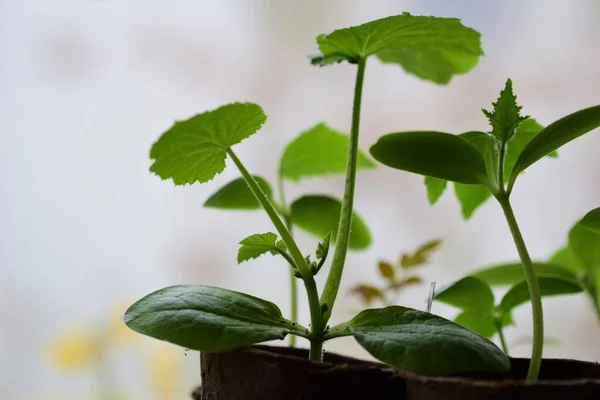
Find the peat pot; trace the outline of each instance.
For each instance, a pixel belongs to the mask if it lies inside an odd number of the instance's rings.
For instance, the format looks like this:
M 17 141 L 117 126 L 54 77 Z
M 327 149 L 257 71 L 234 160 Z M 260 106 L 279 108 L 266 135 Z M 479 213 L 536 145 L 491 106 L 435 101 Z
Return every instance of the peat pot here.
M 202 385 L 193 394 L 194 400 L 281 400 L 285 399 L 330 400 L 344 399 L 403 400 L 552 400 L 556 399 L 579 400 L 600 400 L 600 364 L 573 360 L 543 359 L 539 382 L 534 383 L 525 382 L 529 359 L 511 358 L 512 370 L 504 374 L 475 374 L 467 376 L 441 377 L 431 377 L 395 370 L 385 365 L 325 352 L 324 363 L 317 363 L 308 361 L 308 350 L 266 346 L 254 346 L 245 349 L 224 353 L 201 353 L 201 371 Z

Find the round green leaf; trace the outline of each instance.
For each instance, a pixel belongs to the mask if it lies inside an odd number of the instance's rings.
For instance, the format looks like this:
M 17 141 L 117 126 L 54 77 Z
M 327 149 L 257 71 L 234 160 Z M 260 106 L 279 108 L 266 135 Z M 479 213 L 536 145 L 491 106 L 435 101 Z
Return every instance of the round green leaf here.
M 176 185 L 191 184 L 195 182 L 205 183 L 224 170 L 227 150 L 232 146 L 255 133 L 260 129 L 266 120 L 266 116 L 260 106 L 250 103 L 233 103 L 195 116 L 187 120 L 177 122 L 155 142 L 150 151 L 150 157 L 154 162 L 149 169 L 163 179 L 172 179 Z
M 203 207 L 224 209 L 245 210 L 253 210 L 262 208 L 254 196 L 243 178 L 237 178 L 224 186 L 208 198 Z M 268 197 L 272 197 L 272 189 L 270 184 L 263 178 L 259 176 L 253 176 L 259 186 Z
M 567 280 L 556 277 L 545 276 L 543 277 L 538 277 L 538 281 L 540 288 L 541 296 L 546 297 L 578 293 L 583 291 L 582 286 L 578 283 L 571 280 Z M 517 307 L 530 301 L 529 289 L 526 281 L 522 281 L 511 288 L 505 295 L 500 303 L 500 307 L 503 311 L 508 313 Z
M 518 174 L 543 157 L 556 150 L 565 144 L 599 127 L 600 125 L 600 105 L 581 110 L 564 117 L 546 127 L 527 144 L 520 154 L 512 170 L 510 181 L 514 182 Z
M 471 276 L 478 278 L 492 286 L 504 286 L 517 284 L 525 280 L 525 277 L 522 264 L 519 262 L 491 266 L 473 272 Z M 537 262 L 533 263 L 537 277 L 544 276 L 557 277 L 577 283 L 577 276 L 568 269 L 559 264 L 554 262 L 549 263 Z
M 491 341 L 453 322 L 429 313 L 398 306 L 391 306 L 381 309 L 373 309 L 362 311 L 344 326 L 348 329 L 363 348 L 376 358 L 397 368 L 426 375 L 448 375 L 479 371 L 502 372 L 509 370 L 510 362 L 504 353 Z
M 483 337 L 490 338 L 494 336 L 497 332 L 497 330 L 493 314 L 488 312 L 486 313 L 474 310 L 468 310 L 461 313 L 453 320 L 458 324 L 477 333 Z
M 442 288 L 434 294 L 434 299 L 464 310 L 476 310 L 484 312 L 491 312 L 494 306 L 494 296 L 492 291 L 488 284 L 478 278 L 470 277 L 466 277 Z
M 381 137 L 376 144 L 371 147 L 370 152 L 373 157 L 386 166 L 419 174 L 466 184 L 477 184 L 488 185 L 485 162 L 479 151 L 462 137 L 446 133 L 424 131 L 426 132 L 417 132 L 393 133 Z
M 572 248 L 567 245 L 557 251 L 550 257 L 549 262 L 569 270 L 574 276 L 578 275 L 582 272 L 583 268 L 581 262 L 574 254 Z
M 322 54 L 312 58 L 312 64 L 323 65 L 343 61 L 354 63 L 371 55 L 376 55 L 382 62 L 400 65 L 406 71 L 421 78 L 442 84 L 448 83 L 453 75 L 467 73 L 475 66 L 483 53 L 480 43 L 480 33 L 461 24 L 460 19 L 423 16 L 415 16 L 405 13 L 401 15 L 392 16 L 349 28 L 336 30 L 330 34 L 318 36 L 317 43 Z
M 596 270 L 600 269 L 600 208 L 596 208 L 584 216 L 571 230 L 569 234 L 569 247 L 576 258 L 585 270 Z
M 287 334 L 291 332 L 278 307 L 271 302 L 245 294 L 215 287 L 196 285 L 178 285 L 164 288 L 150 294 L 133 304 L 125 313 L 124 320 L 128 327 L 139 333 L 195 350 L 210 352 L 218 352 L 227 351 L 274 339 L 284 339 Z
M 331 197 L 322 195 L 308 195 L 295 200 L 290 207 L 293 224 L 310 233 L 320 238 L 325 237 L 329 232 L 333 232 L 334 238 L 337 233 L 341 210 L 341 202 Z M 368 228 L 360 216 L 355 213 L 353 213 L 352 226 L 349 248 L 358 250 L 367 248 L 371 242 L 371 236 Z
M 302 133 L 287 146 L 280 161 L 280 175 L 285 178 L 296 181 L 303 178 L 333 174 L 343 174 L 346 170 L 349 141 L 349 135 L 334 130 L 323 123 L 321 123 Z M 375 165 L 362 151 L 358 151 L 357 169 L 375 168 Z

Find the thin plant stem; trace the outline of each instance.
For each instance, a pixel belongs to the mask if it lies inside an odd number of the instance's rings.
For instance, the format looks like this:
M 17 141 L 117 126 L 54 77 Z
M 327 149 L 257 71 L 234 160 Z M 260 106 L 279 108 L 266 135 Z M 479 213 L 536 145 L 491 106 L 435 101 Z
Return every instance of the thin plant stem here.
M 366 63 L 366 58 L 361 58 L 358 63 L 354 92 L 354 96 L 352 118 L 352 122 L 348 152 L 344 192 L 341 212 L 334 253 L 329 274 L 321 296 L 321 303 L 325 308 L 323 319 L 326 323 L 330 317 L 333 306 L 338 293 L 349 244 L 352 221 L 355 184 L 358 154 L 358 147 L 362 93 Z
M 232 149 L 228 149 L 227 153 L 236 165 L 253 194 L 268 215 L 289 251 L 301 276 L 304 283 L 308 299 L 311 319 L 311 332 L 315 338 L 311 342 L 311 350 L 314 346 L 321 349 L 319 352 L 322 353 L 322 341 L 321 337 L 324 330 L 325 322 L 323 321 L 316 283 L 308 265 L 291 234 L 282 221 L 279 216 L 273 205 L 252 176 L 241 162 Z M 317 343 L 321 340 L 320 344 Z
M 280 205 L 284 219 L 285 225 L 293 238 L 293 227 L 291 215 L 286 200 L 284 186 L 284 180 L 281 171 L 278 175 L 278 188 L 280 199 Z M 292 266 L 290 266 L 289 273 L 290 297 L 290 316 L 293 321 L 298 321 L 298 292 L 296 278 L 294 275 Z M 294 335 L 290 335 L 289 347 L 296 347 L 296 338 Z
M 496 324 L 496 328 L 498 333 L 501 345 L 501 347 L 503 351 L 507 356 L 509 355 L 509 351 L 505 338 L 503 330 L 501 325 L 498 321 Z
M 533 342 L 531 359 L 527 376 L 527 380 L 535 382 L 538 378 L 543 352 L 544 337 L 543 312 L 539 283 L 529 254 L 525 244 L 511 205 L 507 195 L 499 195 L 497 198 L 503 210 L 516 246 L 522 264 L 524 268 L 524 272 L 528 287 L 532 305 L 533 325 Z

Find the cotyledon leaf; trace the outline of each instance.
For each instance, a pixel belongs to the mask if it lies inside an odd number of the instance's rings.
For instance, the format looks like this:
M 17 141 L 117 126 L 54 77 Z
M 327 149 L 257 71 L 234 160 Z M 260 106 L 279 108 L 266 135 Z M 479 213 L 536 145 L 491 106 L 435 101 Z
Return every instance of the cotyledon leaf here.
M 222 187 L 204 202 L 204 207 L 213 208 L 237 210 L 253 210 L 262 208 L 256 199 L 243 178 L 237 178 Z M 253 176 L 259 186 L 268 197 L 272 197 L 272 189 L 269 183 L 263 178 L 259 176 Z
M 191 349 L 207 352 L 217 352 L 228 351 L 266 341 L 284 338 L 291 331 L 291 322 L 283 319 L 280 309 L 274 304 L 268 301 L 242 293 L 216 287 L 197 285 L 178 285 L 164 288 L 149 294 L 132 305 L 125 313 L 124 320 L 128 327 L 139 333 Z

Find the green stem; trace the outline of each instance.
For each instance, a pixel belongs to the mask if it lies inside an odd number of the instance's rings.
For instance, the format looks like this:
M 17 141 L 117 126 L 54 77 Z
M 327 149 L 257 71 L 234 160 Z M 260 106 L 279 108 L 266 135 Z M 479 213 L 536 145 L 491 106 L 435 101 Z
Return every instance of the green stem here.
M 355 84 L 351 131 L 347 162 L 345 184 L 341 213 L 333 258 L 330 270 L 321 298 L 321 303 L 326 305 L 327 308 L 324 314 L 323 318 L 325 322 L 329 319 L 339 289 L 348 248 L 352 221 L 353 207 L 358 151 L 358 146 L 362 92 L 366 62 L 366 58 L 361 58 L 358 63 L 358 67 Z
M 326 323 L 323 319 L 316 283 L 308 265 L 291 234 L 280 218 L 274 207 L 255 180 L 249 173 L 232 149 L 228 149 L 227 153 L 236 165 L 253 194 L 268 215 L 289 251 L 302 278 L 306 289 L 308 299 L 311 318 L 311 330 L 314 336 L 321 337 Z M 311 342 L 311 349 L 314 343 L 316 339 Z
M 528 287 L 532 305 L 533 323 L 533 342 L 531 359 L 527 376 L 527 380 L 532 381 L 537 381 L 542 359 L 544 339 L 543 312 L 540 289 L 537 277 L 529 254 L 525 244 L 511 205 L 507 195 L 502 195 L 496 196 L 503 210 L 516 246 L 522 264 L 524 268 L 524 272 Z
M 314 339 L 310 341 L 311 344 L 309 354 L 309 359 L 313 361 L 322 361 L 323 357 L 323 339 L 321 338 L 317 338 L 319 339 Z
M 284 180 L 282 174 L 279 172 L 278 179 L 278 187 L 280 199 L 280 207 L 282 208 L 285 225 L 293 238 L 293 226 L 290 212 L 287 205 L 284 188 Z M 290 267 L 289 274 L 290 296 L 290 316 L 293 321 L 298 321 L 298 293 L 296 279 L 293 273 L 293 269 Z M 291 334 L 289 343 L 290 347 L 295 347 L 296 343 L 296 337 Z
M 505 338 L 501 324 L 501 323 L 496 322 L 496 328 L 500 339 L 501 345 L 501 347 L 504 353 L 508 356 L 509 356 L 509 351 Z

